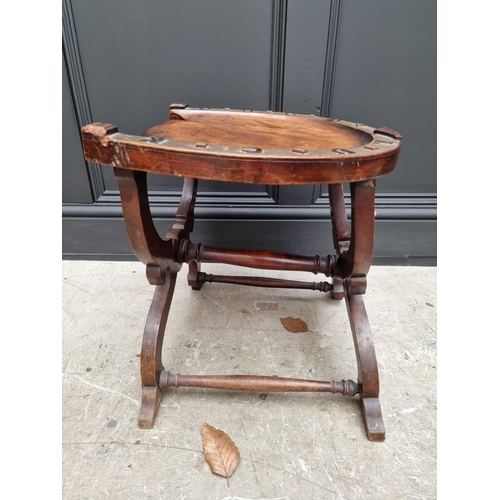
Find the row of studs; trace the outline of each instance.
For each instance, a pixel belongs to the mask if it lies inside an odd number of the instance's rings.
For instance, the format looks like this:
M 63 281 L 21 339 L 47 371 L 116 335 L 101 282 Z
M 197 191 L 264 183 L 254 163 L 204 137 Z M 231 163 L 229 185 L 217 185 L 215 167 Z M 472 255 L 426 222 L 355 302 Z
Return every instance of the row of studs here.
M 268 110 L 265 111 L 237 109 L 225 107 L 227 108 L 189 108 L 193 110 L 199 109 L 205 111 L 227 111 L 253 113 L 280 114 L 290 116 L 306 116 L 320 119 L 327 121 L 341 122 L 342 120 L 338 119 L 334 119 L 327 117 L 321 117 L 313 114 L 305 115 L 287 112 L 280 112 Z M 377 140 L 372 143 L 364 146 L 364 149 L 372 150 L 373 151 L 378 150 L 378 144 L 394 145 L 393 141 Z M 257 154 L 262 152 L 262 149 L 253 147 L 246 147 L 241 149 L 241 152 Z M 342 155 L 356 154 L 356 151 L 352 151 L 347 149 L 332 149 L 331 152 Z M 177 109 L 187 109 L 187 104 L 174 104 L 170 106 L 170 110 Z M 303 149 L 292 149 L 292 153 L 303 154 L 307 154 L 309 150 Z M 194 145 L 198 148 L 208 148 L 208 143 L 199 142 Z M 355 127 L 365 127 L 365 125 L 361 123 L 355 123 Z M 155 140 L 151 142 L 159 142 Z
M 372 143 L 364 146 L 364 149 L 373 150 L 378 150 L 378 144 L 394 145 L 394 142 L 381 140 L 376 140 Z M 138 140 L 140 141 L 138 142 L 154 144 L 159 144 L 163 142 L 168 142 L 168 139 L 146 138 Z M 255 154 L 261 153 L 263 149 L 254 147 L 243 147 L 240 152 Z M 333 149 L 329 151 L 339 155 L 343 155 L 356 154 L 356 151 L 345 149 Z M 206 147 L 210 146 L 206 143 L 200 142 L 195 143 L 195 147 L 202 149 L 208 148 Z M 292 149 L 292 152 L 298 154 L 307 154 L 309 151 L 305 149 Z

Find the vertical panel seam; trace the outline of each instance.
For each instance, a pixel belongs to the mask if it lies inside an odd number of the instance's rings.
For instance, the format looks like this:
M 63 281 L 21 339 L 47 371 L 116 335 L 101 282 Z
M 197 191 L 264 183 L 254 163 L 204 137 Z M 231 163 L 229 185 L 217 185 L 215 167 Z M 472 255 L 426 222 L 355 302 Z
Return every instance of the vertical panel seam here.
M 79 129 L 84 125 L 93 122 L 92 117 L 79 46 L 77 36 L 72 5 L 71 0 L 63 0 L 62 9 L 62 13 L 63 55 L 65 60 L 75 116 Z M 103 174 L 100 165 L 90 162 L 85 161 L 92 196 L 94 202 L 100 198 L 105 190 Z M 80 132 L 79 135 L 81 141 Z
M 286 29 L 287 20 L 288 0 L 273 0 L 272 13 L 271 53 L 270 90 L 269 109 L 273 111 L 283 112 L 283 97 L 284 83 L 285 63 Z M 277 203 L 279 203 L 279 186 L 268 185 L 266 190 L 269 196 Z
M 284 81 L 285 61 L 286 31 L 288 0 L 273 0 L 271 48 L 271 60 L 270 99 L 269 108 L 273 111 L 283 111 L 283 95 Z
M 325 117 L 330 117 L 332 112 L 331 108 L 335 74 L 337 56 L 338 40 L 338 36 L 340 29 L 340 20 L 341 16 L 342 0 L 330 0 L 330 8 L 328 32 L 325 56 L 325 61 L 323 82 L 321 104 L 320 116 Z M 321 196 L 322 187 L 320 185 L 318 189 L 319 193 L 318 197 L 313 201 L 316 202 Z
M 328 34 L 325 59 L 325 67 L 324 74 L 320 116 L 325 117 L 330 117 L 332 111 L 331 106 L 333 101 L 332 96 L 334 88 L 335 71 L 336 67 L 339 34 L 342 4 L 342 0 L 331 0 L 330 5 L 330 12 Z

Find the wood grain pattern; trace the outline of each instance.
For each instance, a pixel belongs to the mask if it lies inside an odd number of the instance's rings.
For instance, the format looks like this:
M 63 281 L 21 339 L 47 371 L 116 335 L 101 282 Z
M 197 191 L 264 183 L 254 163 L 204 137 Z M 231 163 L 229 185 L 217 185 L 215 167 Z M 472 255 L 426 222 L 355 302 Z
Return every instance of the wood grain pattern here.
M 221 263 L 239 266 L 261 269 L 279 270 L 300 271 L 310 272 L 316 274 L 320 273 L 330 277 L 334 273 L 335 265 L 335 261 L 332 255 L 322 256 L 305 256 L 281 253 L 255 249 L 249 250 L 227 249 L 212 247 L 200 244 L 184 241 L 181 249 L 182 257 L 185 262 L 190 262 L 192 261 L 210 263 Z
M 147 276 L 150 283 L 156 285 L 164 283 L 166 275 L 167 259 L 172 257 L 171 241 L 165 241 L 158 234 L 154 225 L 150 210 L 147 190 L 146 173 L 115 168 L 114 172 L 120 191 L 120 195 L 125 224 L 130 243 L 136 255 L 147 267 Z
M 304 289 L 323 292 L 327 292 L 332 290 L 332 285 L 327 282 L 305 282 L 293 280 L 288 280 L 264 277 L 242 276 L 236 276 L 216 275 L 204 273 L 197 273 L 197 275 L 195 283 L 199 283 L 200 288 L 203 283 L 223 283 L 257 287 L 272 288 Z
M 83 146 L 87 160 L 126 169 L 202 179 L 259 184 L 274 184 L 289 185 L 352 182 L 373 178 L 389 173 L 395 167 L 401 143 L 400 137 L 385 129 L 376 129 L 360 124 L 326 118 L 281 113 L 228 110 L 202 110 L 177 107 L 171 111 L 171 120 L 147 131 L 152 136 L 144 137 L 121 134 L 110 124 L 92 124 L 82 128 Z
M 162 371 L 160 378 L 159 387 L 165 389 L 183 387 L 192 387 L 239 391 L 262 392 L 328 392 L 334 394 L 341 394 L 345 396 L 354 396 L 360 392 L 360 388 L 358 384 L 351 380 L 333 381 L 311 380 L 272 376 L 244 375 L 188 375 L 174 374 L 167 371 Z
M 373 180 L 351 183 L 352 216 L 351 214 L 351 237 L 349 241 L 349 247 L 346 251 L 342 252 L 338 260 L 338 266 L 343 277 L 348 279 L 348 287 L 351 294 L 364 294 L 366 290 L 367 282 L 366 278 L 372 262 L 375 237 L 375 180 Z
M 277 113 L 265 113 L 228 110 L 204 110 L 187 108 L 171 110 L 170 120 L 149 129 L 144 134 L 145 136 L 182 142 L 205 143 L 212 145 L 239 147 L 251 147 L 264 149 L 289 150 L 300 149 L 313 150 L 353 148 L 372 142 L 372 135 L 359 129 L 346 127 L 332 120 L 317 119 L 309 116 Z

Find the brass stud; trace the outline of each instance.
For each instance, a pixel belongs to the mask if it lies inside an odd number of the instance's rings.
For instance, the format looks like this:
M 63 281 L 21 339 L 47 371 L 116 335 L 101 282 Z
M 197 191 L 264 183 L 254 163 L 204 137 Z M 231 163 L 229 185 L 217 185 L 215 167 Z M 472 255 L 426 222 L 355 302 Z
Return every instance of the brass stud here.
M 161 142 L 165 141 L 167 140 L 162 138 L 158 138 L 146 137 L 148 138 L 141 139 L 138 141 L 144 143 L 157 144 Z
M 346 155 L 350 154 L 354 154 L 354 151 L 342 149 L 332 149 L 331 151 L 337 154 Z
M 199 142 L 198 141 L 195 145 L 196 147 L 201 148 L 205 148 L 209 145 L 207 143 Z
M 308 150 L 300 148 L 296 148 L 298 149 L 293 149 L 292 152 L 300 154 L 304 154 L 308 153 Z
M 244 149 L 243 147 L 241 151 L 247 153 L 261 153 L 263 149 L 250 147 L 245 147 Z
M 367 145 L 363 147 L 366 149 L 373 150 L 378 150 L 378 147 L 375 145 L 369 144 L 371 145 Z

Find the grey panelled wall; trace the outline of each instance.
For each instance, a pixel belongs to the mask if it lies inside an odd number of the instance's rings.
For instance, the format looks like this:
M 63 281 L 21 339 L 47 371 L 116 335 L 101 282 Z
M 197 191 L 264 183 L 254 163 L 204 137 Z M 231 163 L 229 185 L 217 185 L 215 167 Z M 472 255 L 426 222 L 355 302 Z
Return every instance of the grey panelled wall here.
M 335 117 L 376 126 L 388 126 L 403 134 L 403 145 L 397 169 L 378 182 L 375 263 L 434 264 L 436 257 L 436 1 L 402 2 L 398 0 L 287 0 L 63 0 L 63 254 L 64 258 L 133 259 L 122 220 L 117 187 L 109 167 L 85 163 L 82 154 L 78 128 L 92 121 L 111 122 L 127 133 L 137 134 L 167 118 L 170 102 L 186 102 L 195 107 L 229 107 L 260 110 L 269 109 Z M 193 240 L 222 246 L 259 247 L 301 253 L 330 253 L 332 244 L 325 186 L 285 187 L 200 182 Z M 162 233 L 169 227 L 179 199 L 181 179 L 150 175 L 149 186 L 155 222 Z
M 436 94 L 436 13 L 435 2 L 427 1 L 375 0 L 371 1 L 343 1 L 342 21 L 340 25 L 332 107 L 333 113 L 363 123 L 384 124 L 400 132 L 405 142 L 399 157 L 399 166 L 391 175 L 382 177 L 378 184 L 378 191 L 404 193 L 436 193 L 436 137 L 437 133 L 436 112 L 437 101 Z
M 80 144 L 80 136 L 72 100 L 65 61 L 63 59 L 62 90 L 62 146 L 62 199 L 63 203 L 92 203 L 93 200 L 90 188 L 89 180 Z

